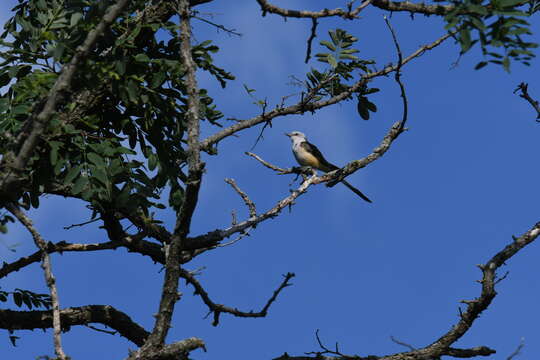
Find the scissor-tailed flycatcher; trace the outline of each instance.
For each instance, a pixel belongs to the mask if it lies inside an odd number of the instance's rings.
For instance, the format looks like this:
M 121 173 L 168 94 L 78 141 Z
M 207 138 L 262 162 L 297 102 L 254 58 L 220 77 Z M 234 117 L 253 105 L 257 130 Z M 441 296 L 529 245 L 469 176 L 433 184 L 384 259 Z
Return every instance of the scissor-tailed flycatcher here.
M 317 147 L 307 141 L 305 134 L 294 130 L 293 132 L 284 134 L 291 138 L 292 144 L 292 151 L 298 163 L 302 166 L 309 166 L 325 172 L 329 172 L 340 168 L 328 162 Z M 371 200 L 359 190 L 343 179 L 341 182 L 364 200 L 371 203 Z

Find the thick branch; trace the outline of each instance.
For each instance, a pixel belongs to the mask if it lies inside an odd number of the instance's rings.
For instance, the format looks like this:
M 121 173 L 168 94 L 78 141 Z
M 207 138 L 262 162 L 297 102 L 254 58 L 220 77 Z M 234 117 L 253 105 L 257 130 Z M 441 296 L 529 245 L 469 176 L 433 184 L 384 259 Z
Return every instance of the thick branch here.
M 166 256 L 166 270 L 159 308 L 154 328 L 147 342 L 138 354 L 143 354 L 149 349 L 162 348 L 169 329 L 175 303 L 179 299 L 178 290 L 179 267 L 182 244 L 190 229 L 191 220 L 197 203 L 204 165 L 200 160 L 199 137 L 199 116 L 200 112 L 199 97 L 196 78 L 196 66 L 191 53 L 190 7 L 188 0 L 178 0 L 178 14 L 180 18 L 180 57 L 185 67 L 186 73 L 185 85 L 188 97 L 187 102 L 187 110 L 185 116 L 187 124 L 187 143 L 188 179 L 184 199 L 177 216 L 174 234 Z
M 201 142 L 201 150 L 209 151 L 213 145 L 226 138 L 240 131 L 261 123 L 267 122 L 277 117 L 295 114 L 301 114 L 307 111 L 314 111 L 342 101 L 346 99 L 352 94 L 358 91 L 370 80 L 377 77 L 384 76 L 395 71 L 399 68 L 398 64 L 390 65 L 379 71 L 368 73 L 362 76 L 360 80 L 355 83 L 341 93 L 327 99 L 308 103 L 302 100 L 296 104 L 286 107 L 280 107 L 247 120 L 240 121 L 208 137 Z M 422 46 L 403 60 L 401 65 L 404 65 L 425 52 L 434 48 L 453 35 L 454 31 L 439 38 L 430 44 Z
M 52 304 L 53 322 L 53 336 L 55 352 L 59 359 L 63 360 L 67 360 L 67 357 L 62 348 L 61 332 L 60 309 L 59 301 L 55 278 L 53 274 L 50 258 L 47 249 L 47 244 L 38 231 L 34 227 L 30 219 L 20 210 L 18 206 L 10 203 L 6 207 L 27 229 L 31 234 L 37 247 L 40 249 L 40 256 L 42 264 L 42 268 L 44 272 L 45 280 L 50 292 Z
M 70 326 L 79 325 L 84 325 L 92 323 L 100 323 L 109 327 L 115 330 L 122 336 L 141 347 L 149 334 L 146 330 L 133 321 L 129 316 L 109 305 L 89 305 L 87 306 L 61 309 L 60 313 L 60 317 L 62 325 L 62 329 L 67 330 Z M 22 311 L 0 310 L 0 328 L 11 330 L 28 330 L 50 328 L 53 326 L 52 311 Z
M 255 312 L 251 311 L 247 312 L 243 311 L 213 302 L 203 287 L 193 274 L 183 269 L 181 271 L 181 277 L 185 279 L 187 283 L 191 284 L 195 289 L 195 294 L 200 296 L 203 301 L 208 307 L 210 312 L 214 314 L 213 326 L 217 326 L 219 323 L 219 318 L 221 313 L 228 313 L 238 317 L 250 318 L 265 317 L 267 314 L 268 310 L 279 294 L 283 289 L 291 285 L 289 282 L 295 275 L 294 273 L 288 273 L 284 275 L 284 279 L 279 287 L 274 292 L 265 305 L 259 312 Z

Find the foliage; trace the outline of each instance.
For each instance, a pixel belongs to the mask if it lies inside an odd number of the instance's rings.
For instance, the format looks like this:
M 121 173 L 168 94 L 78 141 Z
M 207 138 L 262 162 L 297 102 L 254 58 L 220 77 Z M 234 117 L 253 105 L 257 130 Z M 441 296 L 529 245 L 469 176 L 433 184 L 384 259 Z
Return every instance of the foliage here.
M 99 44 L 95 54 L 84 63 L 71 90 L 76 96 L 66 95 L 57 114 L 51 122 L 47 134 L 31 159 L 27 182 L 20 195 L 26 208 L 39 206 L 39 198 L 46 190 L 80 198 L 91 203 L 92 208 L 100 211 L 112 207 L 149 214 L 151 207 L 164 208 L 157 200 L 167 184 L 173 189 L 169 198 L 170 205 L 176 208 L 182 203 L 182 184 L 186 177 L 176 169 L 186 163 L 185 152 L 182 145 L 185 137 L 184 115 L 186 107 L 186 96 L 183 78 L 185 71 L 178 58 L 179 44 L 176 24 L 169 22 L 136 22 L 129 16 L 118 20 Z M 0 54 L 3 59 L 0 69 L 0 83 L 9 87 L 0 97 L 0 150 L 3 154 L 10 150 L 11 139 L 22 129 L 30 114 L 37 109 L 42 98 L 48 94 L 58 76 L 59 69 L 69 61 L 87 34 L 99 21 L 108 2 L 68 0 L 21 1 L 14 9 L 15 15 L 6 24 L 1 38 L 4 49 Z M 219 49 L 208 40 L 194 46 L 192 52 L 197 65 L 217 79 L 223 87 L 234 76 L 213 64 L 212 55 Z M 216 108 L 206 90 L 200 89 L 201 117 L 215 126 L 223 115 Z M 166 40 L 156 35 L 159 28 L 167 31 Z M 132 4 L 135 9 L 145 2 L 139 1 Z
M 529 2 L 518 0 L 466 0 L 455 3 L 455 8 L 445 16 L 447 30 L 458 30 L 457 38 L 461 47 L 461 54 L 468 52 L 475 44 L 479 43 L 482 53 L 487 59 L 479 62 L 476 66 L 477 70 L 491 63 L 501 65 L 508 72 L 512 60 L 530 66 L 530 60 L 535 56 L 532 50 L 537 47 L 537 43 L 524 41 L 524 37 L 531 34 L 530 25 L 525 19 L 538 10 L 538 5 L 531 4 L 529 11 L 525 11 L 524 4 Z
M 34 308 L 44 307 L 46 309 L 50 309 L 52 304 L 50 296 L 47 294 L 41 294 L 35 293 L 27 290 L 17 289 L 12 292 L 8 292 L 0 289 L 0 302 L 7 302 L 10 295 L 13 301 L 17 307 L 25 306 L 31 310 Z

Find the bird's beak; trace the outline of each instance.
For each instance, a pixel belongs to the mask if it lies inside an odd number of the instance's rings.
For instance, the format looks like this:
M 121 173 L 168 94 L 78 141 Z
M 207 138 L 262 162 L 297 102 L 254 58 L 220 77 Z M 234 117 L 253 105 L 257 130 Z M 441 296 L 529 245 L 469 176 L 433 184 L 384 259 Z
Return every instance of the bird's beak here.
M 288 133 L 285 133 L 283 134 L 289 137 L 292 135 Z

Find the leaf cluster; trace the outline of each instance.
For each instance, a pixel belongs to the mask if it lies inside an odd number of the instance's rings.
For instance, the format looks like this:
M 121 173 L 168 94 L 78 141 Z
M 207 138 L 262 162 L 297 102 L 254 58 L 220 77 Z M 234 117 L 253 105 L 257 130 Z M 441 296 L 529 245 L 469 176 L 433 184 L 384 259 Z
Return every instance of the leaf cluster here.
M 486 59 L 478 63 L 475 68 L 479 69 L 489 64 L 502 65 L 506 71 L 510 71 L 510 65 L 512 61 L 520 62 L 526 65 L 530 65 L 530 61 L 535 55 L 532 50 L 539 45 L 526 40 L 527 35 L 532 35 L 530 25 L 525 19 L 538 10 L 538 4 L 534 4 L 527 1 L 517 0 L 467 0 L 454 3 L 456 8 L 445 16 L 447 30 L 459 29 L 456 38 L 461 47 L 461 54 L 468 52 L 475 44 L 479 44 L 482 53 Z M 524 10 L 524 5 L 530 3 L 529 11 Z
M 24 207 L 39 207 L 39 197 L 48 192 L 86 200 L 97 210 L 114 208 L 129 211 L 141 210 L 148 215 L 151 207 L 165 207 L 158 201 L 165 186 L 171 186 L 169 204 L 177 208 L 182 202 L 185 177 L 181 170 L 186 162 L 185 145 L 185 113 L 187 109 L 187 97 L 184 83 L 185 69 L 179 58 L 178 24 L 148 15 L 145 19 L 146 1 L 138 0 L 131 3 L 129 10 L 108 29 L 86 61 L 80 65 L 69 93 L 62 94 L 62 100 L 26 171 L 26 182 L 18 195 Z M 7 88 L 0 96 L 0 154 L 17 151 L 14 141 L 26 130 L 31 114 L 39 110 L 54 84 L 62 67 L 68 63 L 88 33 L 100 21 L 108 3 L 96 0 L 21 0 L 13 10 L 15 14 L 6 24 L 0 38 L 0 85 Z M 192 54 L 197 66 L 211 75 L 224 87 L 234 76 L 214 64 L 212 55 L 220 49 L 207 40 L 193 46 Z M 201 118 L 218 127 L 222 115 L 205 89 L 200 89 Z
M 47 294 L 41 294 L 35 293 L 30 291 L 17 288 L 12 292 L 8 292 L 0 289 L 0 302 L 7 302 L 10 296 L 17 307 L 21 307 L 25 306 L 29 309 L 38 308 L 42 307 L 46 309 L 50 309 L 52 305 L 51 297 Z
M 369 73 L 369 66 L 375 63 L 371 60 L 361 59 L 356 54 L 360 52 L 352 46 L 359 40 L 357 38 L 341 29 L 329 30 L 330 40 L 324 40 L 319 43 L 330 52 L 317 53 L 316 57 L 318 61 L 328 64 L 331 67 L 322 72 L 312 69 L 307 75 L 307 90 L 311 92 L 315 92 L 314 100 L 319 100 L 326 96 L 334 96 L 348 89 L 347 81 L 353 79 L 353 71 L 359 71 L 363 73 Z M 377 92 L 380 89 L 363 87 L 356 94 L 358 102 L 357 108 L 360 116 L 367 121 L 370 116 L 370 112 L 376 112 L 377 108 L 375 104 L 368 99 L 367 95 Z M 352 99 L 351 95 L 348 99 Z

